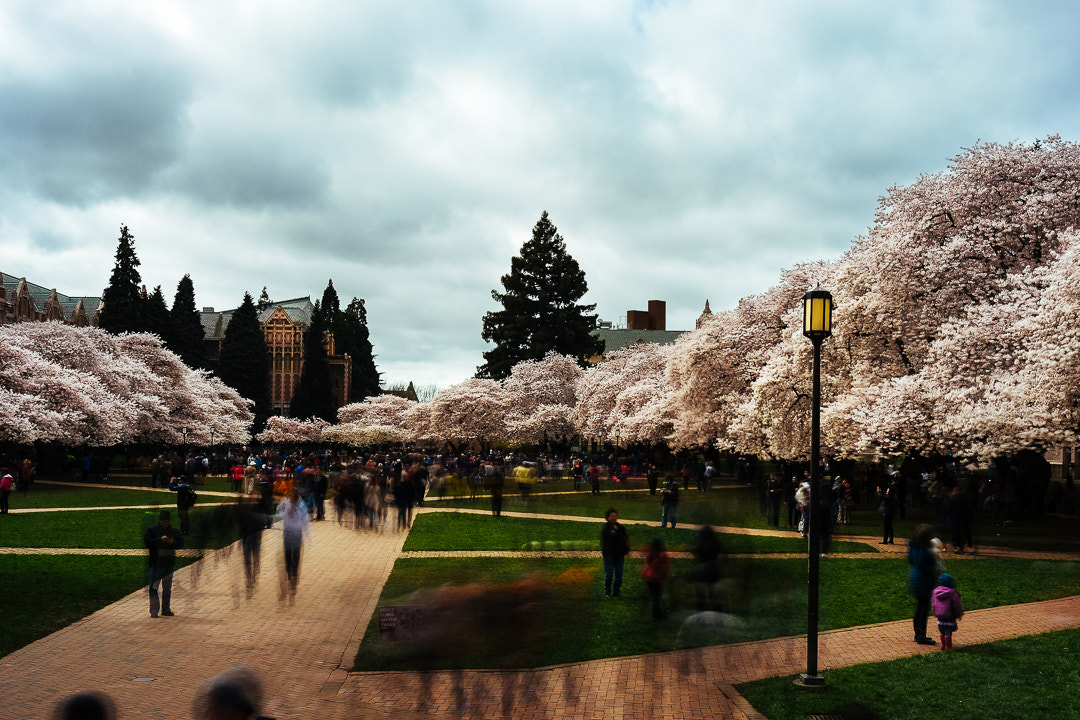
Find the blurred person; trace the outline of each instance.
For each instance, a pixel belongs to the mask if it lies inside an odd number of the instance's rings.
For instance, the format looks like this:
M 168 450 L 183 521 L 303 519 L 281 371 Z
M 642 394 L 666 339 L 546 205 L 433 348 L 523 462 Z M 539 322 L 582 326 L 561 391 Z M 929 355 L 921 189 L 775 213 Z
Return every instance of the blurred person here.
M 907 559 L 909 567 L 908 578 L 908 589 L 916 601 L 916 607 L 913 619 L 914 641 L 926 645 L 937 645 L 934 641 L 927 636 L 927 626 L 932 592 L 936 585 L 937 577 L 937 560 L 932 551 L 933 530 L 929 525 L 921 524 L 916 528 L 915 535 L 908 543 Z
M 770 474 L 766 485 L 767 525 L 774 527 L 779 527 L 779 520 L 780 506 L 784 492 L 778 476 L 775 474 Z
M 267 527 L 267 518 L 261 507 L 260 499 L 254 495 L 245 495 L 238 506 L 238 522 L 241 535 L 241 543 L 245 576 L 245 585 L 248 597 L 252 597 L 260 572 L 262 531 Z
M 24 496 L 26 496 L 35 476 L 35 467 L 32 461 L 26 457 L 18 469 L 19 477 L 18 485 Z
M 14 489 L 15 483 L 8 467 L 0 468 L 0 514 L 9 514 L 9 497 Z
M 284 563 L 286 586 L 282 588 L 281 598 L 289 597 L 290 601 L 295 597 L 299 578 L 303 539 L 310 525 L 310 518 L 306 507 L 301 499 L 297 488 L 293 487 L 277 506 L 277 515 L 282 519 Z
M 115 704 L 110 697 L 104 694 L 91 691 L 76 694 L 68 697 L 58 703 L 52 715 L 52 720 L 112 720 L 117 717 Z
M 177 492 L 177 511 L 180 524 L 180 534 L 187 535 L 190 530 L 190 526 L 189 509 L 195 505 L 197 501 L 197 496 L 189 480 L 183 476 L 171 478 L 169 486 L 170 490 Z
M 718 599 L 718 589 L 721 579 L 720 560 L 723 550 L 719 537 L 711 526 L 705 525 L 700 528 L 695 537 L 692 549 L 695 563 L 691 576 L 695 589 L 697 611 L 721 611 L 721 605 Z
M 878 544 L 894 544 L 894 535 L 893 522 L 897 512 L 897 507 L 892 484 L 889 484 L 885 489 L 878 511 L 882 518 L 883 524 L 883 540 Z
M 672 473 L 668 473 L 665 478 L 665 483 L 661 491 L 661 526 L 665 528 L 669 521 L 673 530 L 676 527 L 677 515 L 677 510 L 679 499 L 679 488 L 674 476 Z
M 162 510 L 159 514 L 159 522 L 145 531 L 143 539 L 144 545 L 148 548 L 149 602 L 150 617 L 157 618 L 159 613 L 164 616 L 174 616 L 171 607 L 171 596 L 172 582 L 176 559 L 176 550 L 184 546 L 183 534 L 171 525 L 171 516 L 169 510 Z
M 261 715 L 263 700 L 262 686 L 255 672 L 250 668 L 239 666 L 222 673 L 208 681 L 200 690 L 194 700 L 192 710 L 193 717 L 197 720 L 270 720 Z
M 646 553 L 643 571 L 643 577 L 652 602 L 652 615 L 655 620 L 663 618 L 662 603 L 663 586 L 670 577 L 671 562 L 670 555 L 666 552 L 663 540 L 659 538 L 653 538 Z
M 618 521 L 617 511 L 613 508 L 609 508 L 605 514 L 605 523 L 601 531 L 601 549 L 605 579 L 605 597 L 619 597 L 621 590 L 625 557 L 630 552 L 630 543 L 627 531 Z

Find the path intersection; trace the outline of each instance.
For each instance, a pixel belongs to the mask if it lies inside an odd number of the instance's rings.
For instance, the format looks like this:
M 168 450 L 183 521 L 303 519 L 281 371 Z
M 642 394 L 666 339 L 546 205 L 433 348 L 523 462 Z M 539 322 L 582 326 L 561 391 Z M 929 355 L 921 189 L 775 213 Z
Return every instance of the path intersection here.
M 732 687 L 739 682 L 805 671 L 805 636 L 569 664 L 525 671 L 465 671 L 461 673 L 349 672 L 394 561 L 401 556 L 406 533 L 356 531 L 329 521 L 314 524 L 305 544 L 297 602 L 280 601 L 278 577 L 282 533 L 264 532 L 261 582 L 249 598 L 244 589 L 241 554 L 236 546 L 208 553 L 202 560 L 177 571 L 173 592 L 174 618 L 150 618 L 145 588 L 0 660 L 0 719 L 27 720 L 48 717 L 59 698 L 84 690 L 97 690 L 113 697 L 121 718 L 191 718 L 191 702 L 203 681 L 239 663 L 254 668 L 264 680 L 267 699 L 263 713 L 278 720 L 380 718 L 581 718 L 585 720 L 710 717 L 738 720 L 764 720 Z M 1080 596 L 1050 601 L 975 611 L 965 614 L 963 632 L 965 646 L 1080 626 Z M 934 652 L 911 642 L 910 619 L 820 633 L 819 666 L 820 670 Z M 979 548 L 982 556 L 1080 559 L 1071 555 Z M 904 546 L 878 546 L 875 538 L 845 538 L 896 553 Z M 520 553 L 422 553 L 426 556 L 520 555 Z M 790 537 L 790 533 L 718 527 L 721 532 L 776 534 Z M 67 550 L 5 549 L 22 553 L 61 553 Z M 598 523 L 596 518 L 563 518 Z M 561 556 L 598 553 L 548 553 Z

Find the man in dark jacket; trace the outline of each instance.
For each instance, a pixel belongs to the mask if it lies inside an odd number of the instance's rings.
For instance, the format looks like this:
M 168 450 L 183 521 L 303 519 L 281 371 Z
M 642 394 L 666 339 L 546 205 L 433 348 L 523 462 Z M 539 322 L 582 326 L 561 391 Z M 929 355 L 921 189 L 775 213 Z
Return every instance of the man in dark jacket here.
M 157 618 L 159 611 L 164 616 L 174 616 L 170 606 L 172 579 L 176 559 L 175 551 L 184 545 L 183 535 L 175 528 L 171 526 L 171 516 L 169 510 L 162 510 L 159 514 L 159 522 L 146 530 L 143 540 L 149 552 L 148 560 L 149 568 L 149 601 L 150 617 Z M 159 601 L 159 584 L 161 592 Z
M 624 527 L 618 523 L 617 511 L 613 508 L 609 508 L 605 515 L 606 521 L 601 532 L 601 547 L 605 577 L 605 596 L 620 596 L 625 556 L 629 553 L 630 549 L 628 534 Z

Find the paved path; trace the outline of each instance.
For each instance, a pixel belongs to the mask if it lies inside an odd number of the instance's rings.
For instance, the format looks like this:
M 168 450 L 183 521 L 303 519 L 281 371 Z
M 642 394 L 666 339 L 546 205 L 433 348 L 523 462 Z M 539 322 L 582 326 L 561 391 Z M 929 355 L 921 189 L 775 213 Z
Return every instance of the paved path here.
M 472 671 L 459 674 L 348 672 L 405 536 L 399 533 L 364 533 L 325 522 L 314 524 L 305 545 L 299 593 L 294 604 L 279 599 L 280 531 L 265 532 L 261 581 L 250 600 L 244 592 L 239 550 L 219 551 L 177 573 L 173 602 L 176 618 L 149 618 L 145 589 L 0 660 L 0 719 L 13 720 L 47 717 L 58 698 L 85 689 L 99 689 L 115 698 L 122 718 L 190 718 L 190 703 L 202 681 L 235 664 L 250 664 L 267 680 L 267 714 L 281 720 L 306 719 L 481 717 L 618 719 L 708 717 L 762 720 L 731 687 L 737 682 L 805 671 L 805 636 L 769 641 L 581 663 L 523 672 Z M 973 644 L 1080 625 L 1080 597 L 972 612 L 965 617 L 957 644 Z M 936 651 L 912 643 L 910 620 L 821 633 L 819 647 L 820 669 Z M 652 683 L 655 677 L 671 678 L 674 682 Z

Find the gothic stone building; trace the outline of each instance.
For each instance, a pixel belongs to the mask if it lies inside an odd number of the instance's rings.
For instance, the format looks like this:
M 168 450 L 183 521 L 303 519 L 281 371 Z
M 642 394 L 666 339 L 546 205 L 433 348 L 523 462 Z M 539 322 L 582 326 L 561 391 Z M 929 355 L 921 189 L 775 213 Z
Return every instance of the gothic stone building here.
M 49 289 L 20 278 L 0 272 L 0 324 L 24 321 L 56 321 L 80 327 L 95 325 L 95 317 L 101 303 L 101 297 L 74 297 L 61 294 L 54 289 Z
M 304 337 L 314 309 L 310 296 L 270 304 L 259 312 L 259 319 L 271 357 L 271 402 L 274 414 L 286 414 L 301 373 L 304 356 Z M 351 357 L 336 354 L 333 335 L 328 332 L 325 339 L 330 367 L 333 392 L 337 406 L 341 407 L 348 402 L 351 377 Z M 211 362 L 217 362 L 225 332 L 234 310 L 217 312 L 212 308 L 204 308 L 201 314 L 208 356 Z

